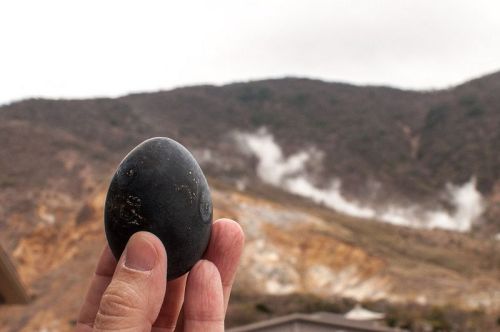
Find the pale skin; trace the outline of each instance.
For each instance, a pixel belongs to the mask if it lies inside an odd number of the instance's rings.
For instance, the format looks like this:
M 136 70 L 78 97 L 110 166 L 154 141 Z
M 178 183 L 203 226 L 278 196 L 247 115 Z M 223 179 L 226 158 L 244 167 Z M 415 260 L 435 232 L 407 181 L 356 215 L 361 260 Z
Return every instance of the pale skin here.
M 75 332 L 104 331 L 152 331 L 156 332 L 179 331 L 223 331 L 225 315 L 238 264 L 244 246 L 244 236 L 240 226 L 234 221 L 227 219 L 221 219 L 214 222 L 210 242 L 204 257 L 193 267 L 189 273 L 177 279 L 167 282 L 166 278 L 167 264 L 167 254 L 161 241 L 151 233 L 139 232 L 132 236 L 118 263 L 114 258 L 108 246 L 106 246 L 97 265 L 93 279 L 81 309 Z

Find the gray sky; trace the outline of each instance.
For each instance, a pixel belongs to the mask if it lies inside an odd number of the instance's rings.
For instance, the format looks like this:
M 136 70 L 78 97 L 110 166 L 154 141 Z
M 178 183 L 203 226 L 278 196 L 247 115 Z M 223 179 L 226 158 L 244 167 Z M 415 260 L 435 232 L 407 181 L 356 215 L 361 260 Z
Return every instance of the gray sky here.
M 114 96 L 136 91 L 149 91 L 202 83 L 219 84 L 236 81 L 288 76 L 308 77 L 359 84 L 381 84 L 414 89 L 422 89 L 446 87 L 500 69 L 500 1 L 396 0 L 294 1 L 290 0 L 158 1 L 93 0 L 79 1 L 27 1 L 17 0 L 0 3 L 0 103 L 32 96 L 62 97 Z

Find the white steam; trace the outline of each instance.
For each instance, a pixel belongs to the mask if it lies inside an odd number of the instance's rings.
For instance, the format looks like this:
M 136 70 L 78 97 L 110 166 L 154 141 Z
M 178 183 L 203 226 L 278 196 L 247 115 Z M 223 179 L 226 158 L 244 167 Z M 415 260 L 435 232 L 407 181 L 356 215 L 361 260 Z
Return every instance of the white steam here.
M 292 193 L 309 198 L 317 203 L 321 203 L 337 211 L 356 217 L 377 219 L 390 223 L 414 227 L 439 228 L 461 231 L 468 231 L 476 219 L 480 217 L 484 210 L 483 198 L 476 188 L 476 182 L 474 178 L 461 186 L 447 185 L 445 192 L 447 200 L 453 208 L 452 212 L 441 210 L 426 211 L 417 205 L 411 206 L 397 206 L 391 205 L 376 208 L 357 201 L 346 199 L 341 192 L 341 182 L 337 179 L 328 180 L 329 185 L 324 189 L 314 185 L 307 175 L 306 166 L 309 161 L 318 156 L 318 151 L 313 149 L 299 152 L 285 158 L 280 147 L 275 141 L 273 136 L 264 129 L 262 129 L 255 133 L 237 133 L 236 137 L 243 150 L 254 155 L 258 158 L 257 173 L 261 180 L 269 184 L 280 187 Z
M 419 206 L 407 207 L 397 207 L 393 206 L 386 208 L 384 212 L 379 216 L 381 220 L 396 224 L 419 227 L 436 228 L 440 228 L 461 231 L 469 231 L 474 221 L 478 219 L 483 213 L 485 208 L 482 196 L 476 188 L 476 178 L 471 178 L 468 182 L 460 186 L 448 184 L 445 191 L 446 198 L 453 208 L 453 212 L 443 210 L 423 211 Z
M 305 163 L 310 159 L 310 153 L 305 151 L 297 153 L 285 159 L 281 149 L 276 143 L 272 135 L 268 134 L 265 130 L 262 129 L 254 135 L 250 134 L 239 134 L 240 142 L 245 145 L 253 153 L 257 156 L 259 160 L 257 168 L 257 175 L 265 182 L 277 186 L 283 185 L 282 181 L 293 175 L 304 171 Z

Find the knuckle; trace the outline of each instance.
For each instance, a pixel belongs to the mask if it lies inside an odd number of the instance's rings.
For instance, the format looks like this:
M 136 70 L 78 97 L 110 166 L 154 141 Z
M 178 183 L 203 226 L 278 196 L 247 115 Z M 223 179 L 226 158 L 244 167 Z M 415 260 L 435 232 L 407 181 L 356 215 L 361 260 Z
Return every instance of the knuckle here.
M 129 285 L 123 282 L 117 280 L 116 282 L 111 284 L 103 295 L 99 310 L 99 315 L 103 317 L 125 317 L 129 316 L 136 311 L 140 311 L 142 300 L 142 296 Z

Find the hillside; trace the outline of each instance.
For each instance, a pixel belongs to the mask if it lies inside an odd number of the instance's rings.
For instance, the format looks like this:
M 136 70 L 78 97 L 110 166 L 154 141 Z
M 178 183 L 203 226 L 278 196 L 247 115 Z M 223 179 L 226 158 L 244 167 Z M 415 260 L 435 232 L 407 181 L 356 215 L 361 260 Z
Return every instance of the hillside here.
M 153 136 L 168 136 L 180 141 L 191 148 L 210 150 L 215 157 L 223 159 L 230 169 L 210 167 L 210 173 L 219 177 L 234 178 L 254 172 L 252 162 L 243 162 L 228 136 L 235 131 L 254 131 L 264 126 L 272 133 L 286 154 L 313 146 L 324 153 L 323 168 L 320 176 L 334 176 L 341 180 L 346 195 L 360 199 L 412 202 L 416 200 L 424 204 L 432 204 L 447 183 L 462 184 L 475 176 L 481 193 L 487 196 L 491 203 L 485 216 L 489 232 L 500 229 L 497 222 L 500 170 L 500 156 L 497 152 L 500 141 L 500 97 L 497 92 L 500 84 L 500 72 L 447 90 L 427 92 L 404 91 L 381 87 L 362 87 L 302 79 L 286 79 L 234 84 L 220 87 L 204 86 L 183 88 L 165 92 L 132 95 L 116 99 L 78 100 L 28 100 L 0 107 L 0 120 L 3 126 L 28 125 L 30 130 L 52 130 L 71 134 L 76 144 L 89 144 L 98 158 L 111 159 L 110 152 L 120 156 L 143 139 Z M 382 192 L 376 197 L 368 197 L 366 188 L 369 183 L 379 183 Z M 2 165 L 2 169 L 9 169 L 8 165 Z
M 214 192 L 215 215 L 236 218 L 243 227 L 248 239 L 228 320 L 229 324 L 264 318 L 291 310 L 311 311 L 320 308 L 344 312 L 357 300 L 390 313 L 388 323 L 419 328 L 425 325 L 451 324 L 458 330 L 493 330 L 500 313 L 500 242 L 491 238 L 500 228 L 500 155 L 496 149 L 500 143 L 500 72 L 445 91 L 416 92 L 377 87 L 361 87 L 301 79 L 286 79 L 235 84 L 219 87 L 203 86 L 111 99 L 79 100 L 27 100 L 0 107 L 0 215 L 0 243 L 11 255 L 34 300 L 28 307 L 0 308 L 0 331 L 30 331 L 44 328 L 65 331 L 71 326 L 100 248 L 96 243 L 103 244 L 102 207 L 106 187 L 115 167 L 126 153 L 143 139 L 155 136 L 169 136 L 188 146 L 202 163 Z M 234 132 L 254 132 L 264 125 L 287 156 L 312 147 L 324 153 L 320 167 L 313 172 L 318 179 L 335 177 L 341 179 L 345 197 L 383 204 L 383 200 L 406 202 L 420 201 L 423 206 L 440 203 L 440 191 L 448 183 L 462 184 L 475 175 L 479 189 L 488 203 L 482 222 L 470 233 L 406 228 L 343 215 L 256 180 L 257 159 L 244 154 L 234 139 Z M 381 183 L 380 195 L 366 198 L 368 183 Z M 238 181 L 247 179 L 244 186 Z

